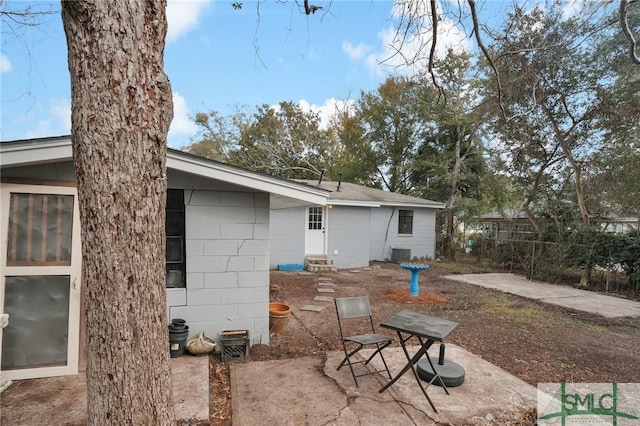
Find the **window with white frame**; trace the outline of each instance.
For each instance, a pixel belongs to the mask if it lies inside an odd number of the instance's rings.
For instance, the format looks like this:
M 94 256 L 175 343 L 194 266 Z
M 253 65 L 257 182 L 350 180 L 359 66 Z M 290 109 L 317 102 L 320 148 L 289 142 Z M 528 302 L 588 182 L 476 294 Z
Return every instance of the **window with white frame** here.
M 398 229 L 398 234 L 412 234 L 413 222 L 413 210 L 399 210 Z

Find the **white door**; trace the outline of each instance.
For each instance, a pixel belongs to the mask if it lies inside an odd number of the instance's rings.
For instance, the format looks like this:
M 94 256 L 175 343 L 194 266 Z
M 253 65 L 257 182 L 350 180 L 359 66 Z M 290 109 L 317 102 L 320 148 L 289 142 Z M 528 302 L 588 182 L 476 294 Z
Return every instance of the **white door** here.
M 9 314 L 9 324 L 0 331 L 0 368 L 8 379 L 13 380 L 75 374 L 78 370 L 80 318 L 81 275 L 80 230 L 76 188 L 54 186 L 3 184 L 0 193 L 0 263 L 2 270 L 0 277 L 0 313 Z
M 326 220 L 323 207 L 307 207 L 307 219 L 305 237 L 305 255 L 323 255 L 325 252 L 325 224 Z

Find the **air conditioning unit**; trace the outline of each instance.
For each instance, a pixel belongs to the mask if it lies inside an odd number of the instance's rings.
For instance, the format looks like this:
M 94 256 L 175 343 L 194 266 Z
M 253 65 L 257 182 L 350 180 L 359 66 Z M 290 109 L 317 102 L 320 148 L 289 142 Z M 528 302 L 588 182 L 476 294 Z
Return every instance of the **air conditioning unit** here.
M 407 263 L 411 261 L 411 249 L 399 248 L 392 248 L 391 258 L 391 262 L 400 264 L 401 263 Z

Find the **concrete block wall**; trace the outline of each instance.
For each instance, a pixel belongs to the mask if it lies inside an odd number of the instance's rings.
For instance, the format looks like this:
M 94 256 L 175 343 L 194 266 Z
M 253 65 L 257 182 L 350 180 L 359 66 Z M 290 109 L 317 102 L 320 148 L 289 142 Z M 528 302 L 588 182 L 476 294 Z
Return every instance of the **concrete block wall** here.
M 251 344 L 269 344 L 268 306 L 269 300 L 269 194 L 261 193 L 206 190 L 185 190 L 186 248 L 186 289 L 167 289 L 169 318 L 184 318 L 190 328 L 190 338 L 195 337 L 201 331 L 219 343 L 218 332 L 225 330 L 249 330 Z

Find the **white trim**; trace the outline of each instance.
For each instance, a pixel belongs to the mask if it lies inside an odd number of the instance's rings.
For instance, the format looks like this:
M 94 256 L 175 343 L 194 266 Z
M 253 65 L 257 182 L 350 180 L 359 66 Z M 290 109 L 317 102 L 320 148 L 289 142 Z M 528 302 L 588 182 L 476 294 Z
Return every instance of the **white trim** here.
M 4 142 L 0 143 L 0 166 L 4 167 L 23 166 L 27 166 L 35 164 L 43 164 L 61 161 L 70 161 L 72 158 L 72 150 L 70 137 L 65 138 L 45 139 L 18 141 L 14 143 Z
M 341 200 L 329 199 L 327 203 L 334 206 L 366 207 L 376 208 L 379 207 L 395 207 L 418 208 L 426 208 L 430 209 L 439 208 L 444 208 L 446 204 L 438 203 L 426 204 L 416 203 L 394 202 L 367 201 L 351 200 Z
M 375 208 L 383 206 L 381 202 L 373 201 L 339 200 L 335 200 L 329 199 L 328 204 L 335 206 L 363 207 Z

